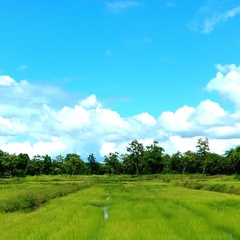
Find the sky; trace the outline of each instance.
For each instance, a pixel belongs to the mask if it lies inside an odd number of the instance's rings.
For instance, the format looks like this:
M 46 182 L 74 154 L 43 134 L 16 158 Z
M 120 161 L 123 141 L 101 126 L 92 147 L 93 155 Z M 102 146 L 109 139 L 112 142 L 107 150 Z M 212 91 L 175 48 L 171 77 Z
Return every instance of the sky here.
M 0 149 L 10 153 L 28 153 L 30 157 L 38 154 L 55 156 L 68 153 L 76 153 L 85 158 L 92 153 L 101 158 L 113 151 L 124 153 L 129 142 L 136 139 L 146 146 L 157 140 L 166 153 L 171 154 L 179 151 L 183 153 L 188 150 L 194 151 L 198 138 L 208 138 L 211 151 L 220 154 L 240 144 L 240 2 L 235 0 L 90 0 L 50 0 L 0 0 L 1 17 L 0 24 Z

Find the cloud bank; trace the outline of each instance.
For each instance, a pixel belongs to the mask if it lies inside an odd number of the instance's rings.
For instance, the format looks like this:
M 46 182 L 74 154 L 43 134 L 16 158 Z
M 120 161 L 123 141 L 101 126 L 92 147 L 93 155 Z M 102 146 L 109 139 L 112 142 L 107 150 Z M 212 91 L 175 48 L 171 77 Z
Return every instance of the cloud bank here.
M 0 108 L 0 149 L 12 153 L 28 153 L 31 157 L 37 154 L 43 155 L 48 154 L 52 156 L 75 152 L 84 157 L 93 152 L 98 157 L 116 151 L 124 153 L 128 142 L 137 139 L 144 144 L 150 144 L 154 139 L 159 141 L 161 146 L 170 154 L 179 151 L 194 150 L 198 137 L 208 137 L 211 151 L 222 153 L 240 143 L 240 66 L 233 65 L 216 65 L 217 71 L 216 76 L 210 80 L 206 87 L 207 92 L 215 91 L 233 103 L 236 109 L 232 114 L 222 108 L 220 104 L 209 99 L 202 100 L 197 106 L 183 106 L 174 112 L 166 111 L 159 113 L 159 117 L 155 118 L 146 112 L 124 118 L 117 112 L 102 105 L 94 94 L 78 101 L 74 106 L 64 105 L 59 106 L 58 98 L 65 98 L 67 93 L 56 87 L 33 84 L 26 80 L 18 82 L 9 76 L 0 76 L 0 93 L 1 97 Z

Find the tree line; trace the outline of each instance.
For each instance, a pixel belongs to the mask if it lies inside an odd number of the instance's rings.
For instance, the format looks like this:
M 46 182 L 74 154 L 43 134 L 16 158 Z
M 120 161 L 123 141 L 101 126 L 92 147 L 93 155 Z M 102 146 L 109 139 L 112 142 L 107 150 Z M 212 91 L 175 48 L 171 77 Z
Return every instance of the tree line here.
M 98 174 L 152 174 L 163 173 L 186 174 L 191 174 L 198 173 L 210 175 L 221 174 L 240 174 L 240 145 L 227 151 L 222 155 L 210 152 L 208 139 L 199 138 L 197 142 L 195 151 L 187 151 L 183 153 L 178 152 L 171 155 L 165 153 L 165 151 L 156 140 L 152 144 L 145 147 L 138 140 L 134 140 L 128 144 L 125 155 L 117 152 L 111 153 L 109 155 L 105 156 L 103 162 L 98 162 L 93 154 L 88 155 L 87 162 L 83 160 L 80 155 L 73 153 L 69 153 L 65 156 L 59 155 L 53 159 L 48 155 L 43 156 L 37 155 L 30 159 L 27 154 L 21 153 L 18 155 L 5 152 L 0 150 L 0 178 L 23 177 L 29 175 L 39 175 L 43 174 L 50 175 L 68 174 L 73 175 L 83 174 L 87 175 Z

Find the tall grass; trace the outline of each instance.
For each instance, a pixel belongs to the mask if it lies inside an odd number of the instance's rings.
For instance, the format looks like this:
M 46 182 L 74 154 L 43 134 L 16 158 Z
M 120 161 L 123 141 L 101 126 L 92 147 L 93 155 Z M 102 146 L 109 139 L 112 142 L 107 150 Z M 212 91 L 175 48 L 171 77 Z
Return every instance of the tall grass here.
M 46 177 L 40 178 L 37 182 L 35 178 L 31 178 L 31 182 L 29 179 L 25 179 L 23 182 L 19 182 L 13 181 L 6 184 L 0 184 L 0 211 L 11 212 L 21 210 L 33 210 L 52 199 L 64 196 L 90 186 L 92 184 L 89 182 L 80 182 L 76 181 L 74 182 L 64 181 L 64 177 L 60 183 L 53 179 L 46 181 Z
M 232 177 L 226 177 L 218 176 L 216 177 L 206 178 L 206 177 L 198 179 L 194 178 L 190 178 L 188 177 L 180 179 L 176 181 L 176 185 L 193 189 L 204 190 L 218 192 L 240 195 L 240 183 L 238 179 L 237 180 Z
M 158 176 L 152 177 L 147 176 L 139 177 L 123 176 L 117 177 L 101 176 L 103 177 L 92 176 L 88 178 L 81 179 L 81 177 L 75 179 L 77 184 L 82 183 L 91 182 L 91 188 L 84 188 L 69 195 L 53 199 L 46 204 L 32 212 L 24 212 L 20 211 L 11 213 L 0 213 L 0 239 L 17 239 L 21 240 L 40 239 L 82 239 L 94 239 L 98 240 L 105 239 L 133 239 L 194 240 L 215 240 L 240 239 L 240 230 L 238 226 L 240 219 L 240 196 L 208 191 L 183 188 L 173 184 L 181 178 L 178 176 L 173 177 L 167 176 L 165 181 L 163 176 Z M 49 180 L 33 179 L 32 186 L 38 185 L 37 192 L 45 191 L 50 188 L 53 192 L 52 186 L 57 186 L 55 181 Z M 236 179 L 226 179 L 222 181 L 210 178 L 209 184 L 215 182 L 222 184 L 224 183 L 230 186 L 230 180 L 236 187 L 238 183 Z M 62 188 L 64 181 L 66 181 L 68 187 L 70 182 L 74 182 L 73 179 L 61 178 L 58 181 Z M 107 210 L 108 217 L 104 216 Z M 29 187 L 30 182 L 24 186 Z M 208 177 L 204 181 L 208 182 Z

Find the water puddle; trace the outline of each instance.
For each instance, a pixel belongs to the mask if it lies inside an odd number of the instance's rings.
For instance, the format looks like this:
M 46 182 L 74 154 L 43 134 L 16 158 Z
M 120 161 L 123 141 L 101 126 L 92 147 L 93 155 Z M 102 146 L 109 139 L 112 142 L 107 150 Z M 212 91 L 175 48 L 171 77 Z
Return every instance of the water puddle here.
M 102 208 L 102 209 L 104 213 L 104 218 L 105 220 L 108 219 L 109 215 L 108 214 L 108 208 L 109 207 L 105 206 L 103 207 Z
M 95 202 L 94 203 L 90 203 L 91 206 L 98 207 L 102 209 L 104 216 L 104 220 L 107 220 L 109 218 L 108 207 L 109 206 L 105 206 L 99 203 Z M 110 199 L 110 197 L 108 197 L 104 200 L 109 201 Z

